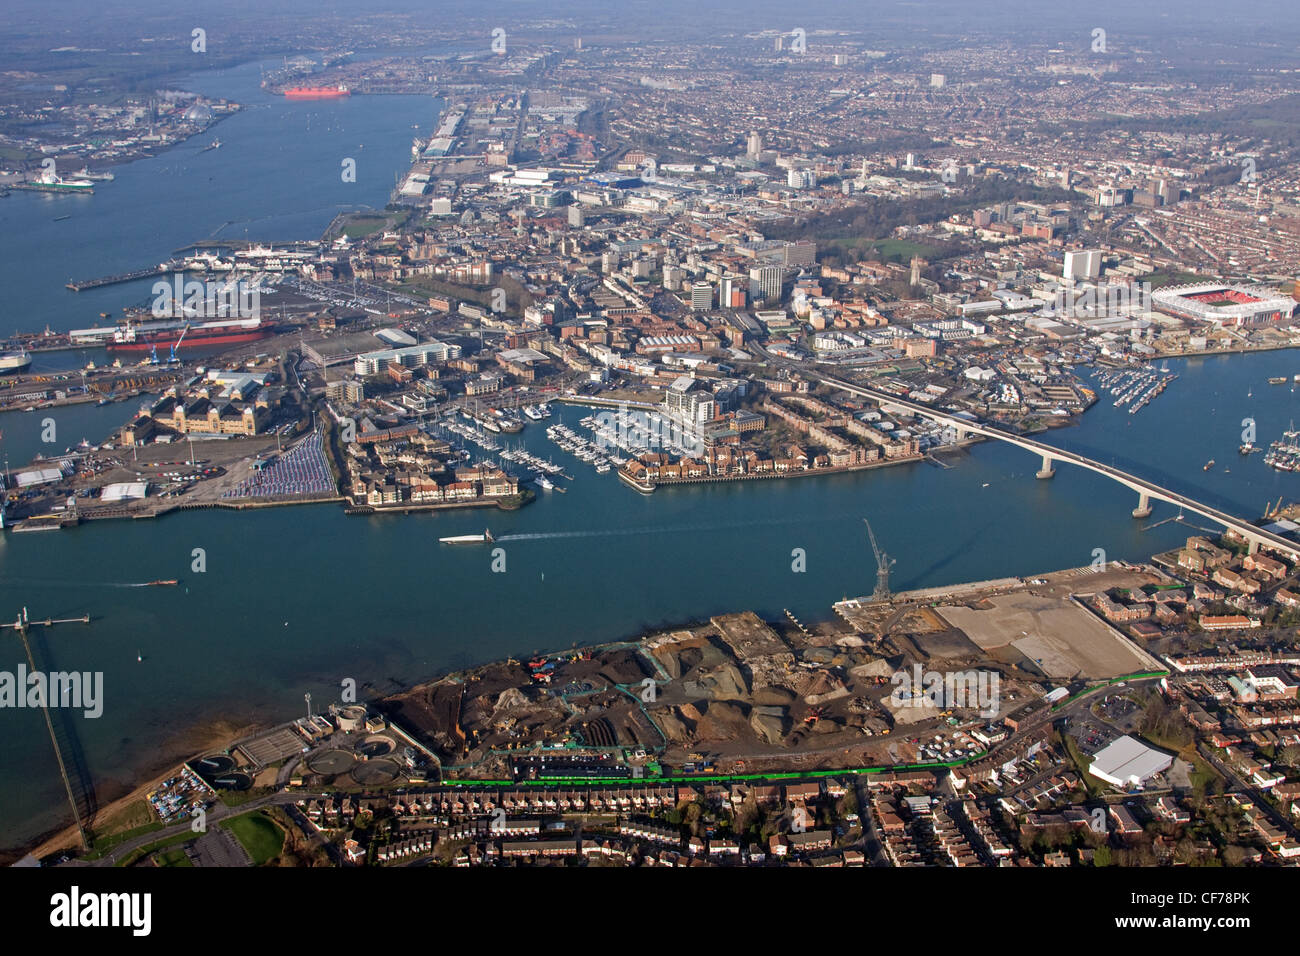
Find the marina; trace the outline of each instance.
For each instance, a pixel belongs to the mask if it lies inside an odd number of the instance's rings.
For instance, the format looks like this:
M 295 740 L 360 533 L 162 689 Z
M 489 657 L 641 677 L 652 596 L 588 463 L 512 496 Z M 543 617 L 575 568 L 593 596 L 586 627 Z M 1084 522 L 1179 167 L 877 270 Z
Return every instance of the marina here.
M 549 426 L 546 434 L 560 449 L 573 455 L 583 462 L 590 464 L 600 473 L 607 473 L 612 467 L 611 459 L 604 454 L 600 446 L 583 438 L 567 426 L 560 424 Z M 583 419 L 584 424 L 590 419 Z
M 436 419 L 425 426 L 425 430 L 444 438 L 454 436 L 487 452 L 500 452 L 503 446 L 484 428 L 483 422 L 471 416 L 466 416 L 472 424 L 459 421 L 452 417 Z M 462 443 L 456 443 L 458 447 Z
M 1282 438 L 1271 443 L 1263 461 L 1270 467 L 1281 472 L 1293 472 L 1300 471 L 1300 431 L 1296 430 L 1293 424 L 1282 434 Z
M 1093 377 L 1099 388 L 1114 396 L 1113 406 L 1118 408 L 1127 406 L 1129 414 L 1136 414 L 1148 405 L 1166 389 L 1179 376 L 1170 371 L 1166 364 L 1158 368 L 1148 365 L 1132 368 L 1104 369 L 1094 372 Z

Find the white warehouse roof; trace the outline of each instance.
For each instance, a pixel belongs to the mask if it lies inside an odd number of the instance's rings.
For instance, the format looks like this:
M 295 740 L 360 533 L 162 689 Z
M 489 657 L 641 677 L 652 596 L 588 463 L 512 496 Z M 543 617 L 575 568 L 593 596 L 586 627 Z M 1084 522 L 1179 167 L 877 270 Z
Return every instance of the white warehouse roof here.
M 1172 766 L 1173 756 L 1147 746 L 1131 736 L 1126 735 L 1119 738 L 1097 753 L 1089 769 L 1091 774 L 1115 786 L 1122 787 L 1137 786 Z
M 41 468 L 17 473 L 16 478 L 16 483 L 19 488 L 23 488 L 56 481 L 63 477 L 62 471 L 58 468 Z
M 133 499 L 138 499 L 147 497 L 148 482 L 142 481 L 138 482 L 124 482 L 110 484 L 104 487 L 101 493 L 101 500 L 105 502 L 116 502 Z

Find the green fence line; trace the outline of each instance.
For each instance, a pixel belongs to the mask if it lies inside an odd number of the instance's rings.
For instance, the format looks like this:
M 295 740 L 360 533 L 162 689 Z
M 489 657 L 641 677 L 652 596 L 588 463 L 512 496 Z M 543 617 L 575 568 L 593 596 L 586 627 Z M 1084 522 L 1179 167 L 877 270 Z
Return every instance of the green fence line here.
M 612 786 L 634 784 L 720 782 L 817 778 L 848 774 L 857 775 L 955 768 L 981 759 L 988 754 L 984 751 L 961 760 L 902 765 L 889 765 L 858 768 L 721 775 L 704 774 L 650 778 L 573 778 L 561 777 L 538 780 L 515 781 L 492 779 L 463 779 L 442 781 L 444 786 L 529 787 L 595 785 Z
M 1131 680 L 1145 679 L 1170 676 L 1170 672 L 1165 670 L 1146 672 L 1139 672 L 1118 677 L 1102 683 L 1091 686 L 1052 706 L 1052 713 L 1057 711 L 1082 697 L 1108 686 Z
M 702 774 L 648 778 L 580 778 L 558 777 L 541 780 L 459 779 L 443 781 L 442 786 L 461 787 L 518 787 L 581 786 L 665 783 L 730 782 L 816 778 L 840 775 L 866 775 L 902 771 L 949 769 L 964 766 L 984 758 L 988 752 L 982 751 L 974 755 L 957 760 L 901 765 L 888 765 L 858 768 L 723 775 Z M 1084 696 L 1108 686 L 1131 680 L 1149 679 L 1170 676 L 1168 670 L 1129 673 L 1091 686 L 1056 704 L 1050 709 L 1055 712 Z M 624 687 L 615 685 L 619 689 L 639 700 Z

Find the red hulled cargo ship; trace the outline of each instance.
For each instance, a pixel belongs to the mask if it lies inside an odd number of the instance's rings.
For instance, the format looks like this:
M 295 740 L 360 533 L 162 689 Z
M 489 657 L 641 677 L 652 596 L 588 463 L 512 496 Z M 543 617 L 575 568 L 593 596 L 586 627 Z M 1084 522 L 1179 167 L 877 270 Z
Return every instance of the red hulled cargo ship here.
M 117 329 L 106 343 L 108 352 L 150 352 L 159 348 L 176 350 L 220 347 L 255 341 L 272 336 L 274 328 L 259 318 L 232 318 L 197 322 L 161 321 L 126 325 Z
M 297 87 L 289 88 L 284 91 L 285 97 L 291 99 L 324 99 L 345 97 L 350 95 L 350 90 L 345 86 L 341 84 L 336 87 Z

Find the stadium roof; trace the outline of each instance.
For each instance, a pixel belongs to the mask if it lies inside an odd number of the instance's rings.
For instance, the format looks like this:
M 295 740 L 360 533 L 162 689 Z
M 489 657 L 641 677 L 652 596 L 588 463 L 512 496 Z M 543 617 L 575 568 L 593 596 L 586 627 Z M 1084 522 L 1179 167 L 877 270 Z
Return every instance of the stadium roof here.
M 1248 318 L 1273 312 L 1281 313 L 1288 318 L 1293 314 L 1297 303 L 1294 299 L 1275 290 L 1250 284 L 1226 282 L 1200 282 L 1166 286 L 1151 292 L 1151 301 L 1156 308 L 1186 313 L 1203 320 Z M 1222 293 L 1230 300 L 1218 304 L 1205 300 L 1204 295 Z M 1230 299 L 1233 293 L 1238 297 L 1234 300 Z

